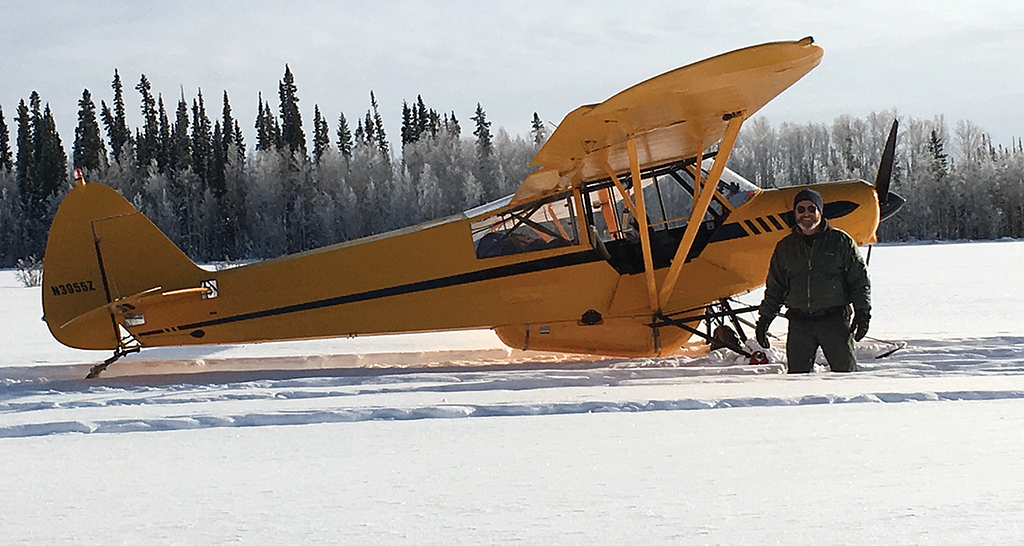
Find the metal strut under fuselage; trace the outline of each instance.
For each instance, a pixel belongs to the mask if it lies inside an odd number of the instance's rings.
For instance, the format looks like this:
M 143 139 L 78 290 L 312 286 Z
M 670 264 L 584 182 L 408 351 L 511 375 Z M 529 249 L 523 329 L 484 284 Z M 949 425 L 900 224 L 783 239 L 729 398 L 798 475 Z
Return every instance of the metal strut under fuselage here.
M 713 327 L 716 322 L 721 326 L 725 326 L 724 321 L 727 317 L 732 323 L 739 340 L 747 340 L 740 323 L 751 324 L 737 315 L 756 311 L 758 306 L 749 306 L 736 309 L 732 308 L 729 299 L 722 299 L 715 303 L 703 308 L 677 313 L 682 317 L 674 317 L 659 313 L 655 314 L 654 319 L 649 325 L 657 335 L 658 329 L 671 326 L 680 328 L 695 335 L 711 344 L 714 349 L 718 346 L 727 348 L 746 357 L 751 357 L 751 353 L 742 347 L 737 341 L 728 336 L 716 335 Z M 706 322 L 709 330 L 705 332 L 698 329 L 701 322 Z M 702 312 L 693 316 L 692 313 Z

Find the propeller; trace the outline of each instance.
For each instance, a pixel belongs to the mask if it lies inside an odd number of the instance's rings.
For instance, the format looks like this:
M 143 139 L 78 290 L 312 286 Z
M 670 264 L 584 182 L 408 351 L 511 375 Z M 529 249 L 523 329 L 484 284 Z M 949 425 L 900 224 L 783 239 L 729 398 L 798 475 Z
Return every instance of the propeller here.
M 898 126 L 898 120 L 894 120 L 882 155 L 881 162 L 875 182 L 876 191 L 879 203 L 880 215 L 880 220 L 887 219 L 900 209 L 905 202 L 904 198 L 895 193 L 889 191 L 895 157 L 895 151 Z

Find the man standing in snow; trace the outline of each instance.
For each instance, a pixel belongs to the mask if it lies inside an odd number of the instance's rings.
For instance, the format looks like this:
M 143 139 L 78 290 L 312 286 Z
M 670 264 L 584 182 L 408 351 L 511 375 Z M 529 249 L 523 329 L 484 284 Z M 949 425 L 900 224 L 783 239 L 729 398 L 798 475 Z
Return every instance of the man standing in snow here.
M 767 348 L 769 344 L 767 333 L 770 324 L 785 303 L 789 329 L 786 347 L 789 373 L 808 373 L 812 370 L 816 351 L 820 347 L 834 372 L 850 372 L 858 370 L 854 353 L 854 340 L 859 341 L 867 334 L 870 317 L 870 282 L 865 264 L 853 239 L 844 231 L 832 227 L 822 215 L 823 202 L 819 192 L 804 188 L 794 197 L 794 214 L 796 221 L 792 232 L 778 243 L 772 256 L 755 332 L 758 343 Z M 849 308 L 851 303 L 854 311 L 851 323 Z

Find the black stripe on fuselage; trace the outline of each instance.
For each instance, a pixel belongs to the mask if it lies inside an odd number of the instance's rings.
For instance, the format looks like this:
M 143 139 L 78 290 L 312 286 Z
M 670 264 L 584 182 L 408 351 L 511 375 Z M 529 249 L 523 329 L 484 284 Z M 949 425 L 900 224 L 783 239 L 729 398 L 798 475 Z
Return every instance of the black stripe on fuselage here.
M 482 281 L 595 262 L 604 260 L 593 249 L 581 252 L 560 255 L 528 262 L 518 263 L 445 277 L 308 302 L 248 313 L 187 324 L 174 328 L 174 330 L 189 330 L 254 319 L 263 318 L 388 297 Z M 168 330 L 154 330 L 140 333 L 140 337 L 164 333 Z

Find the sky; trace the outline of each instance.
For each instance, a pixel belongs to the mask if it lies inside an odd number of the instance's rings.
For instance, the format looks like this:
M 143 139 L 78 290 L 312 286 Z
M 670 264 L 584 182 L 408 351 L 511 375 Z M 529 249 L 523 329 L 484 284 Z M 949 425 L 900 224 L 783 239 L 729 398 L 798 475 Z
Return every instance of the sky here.
M 35 90 L 52 109 L 65 147 L 71 149 L 82 90 L 89 89 L 97 106 L 112 99 L 111 81 L 116 68 L 124 84 L 129 126 L 141 126 L 140 95 L 134 88 L 144 73 L 172 113 L 182 92 L 190 104 L 201 88 L 210 118 L 219 118 L 225 90 L 251 148 L 259 93 L 277 110 L 277 91 L 286 63 L 294 73 L 307 140 L 311 133 L 314 104 L 318 106 L 334 132 L 341 112 L 352 125 L 368 111 L 370 90 L 376 95 L 390 141 L 399 142 L 402 103 L 422 95 L 427 106 L 441 112 L 455 112 L 467 136 L 475 106 L 480 102 L 493 126 L 526 137 L 534 111 L 553 126 L 578 105 L 599 102 L 640 81 L 714 55 L 754 44 L 813 36 L 826 52 L 821 65 L 759 112 L 772 123 L 829 123 L 843 113 L 858 117 L 895 108 L 899 114 L 920 119 L 943 115 L 952 132 L 958 120 L 971 120 L 1004 146 L 1024 135 L 1024 55 L 1024 4 L 1014 0 L 909 0 L 898 3 L 882 0 L 725 0 L 696 3 L 678 0 L 501 2 L 404 0 L 391 2 L 227 0 L 169 1 L 96 0 L 92 2 L 0 0 L 0 106 L 15 141 L 17 104 Z

